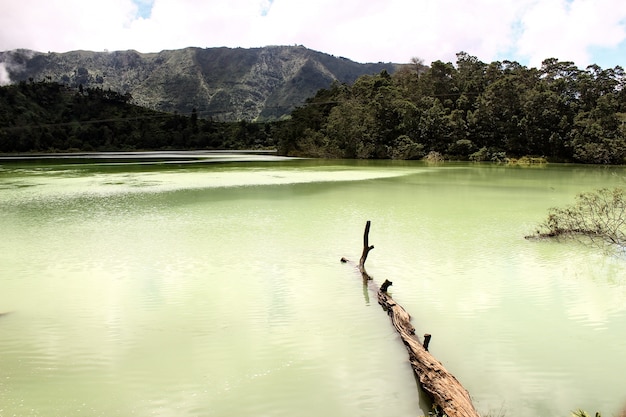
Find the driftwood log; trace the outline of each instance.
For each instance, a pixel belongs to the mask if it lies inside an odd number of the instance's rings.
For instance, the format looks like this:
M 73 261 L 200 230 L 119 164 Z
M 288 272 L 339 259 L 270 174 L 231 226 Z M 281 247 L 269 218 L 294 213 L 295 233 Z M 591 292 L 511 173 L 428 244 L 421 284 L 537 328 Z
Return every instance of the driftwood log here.
M 423 391 L 429 395 L 438 414 L 450 417 L 479 417 L 468 392 L 452 374 L 446 370 L 442 364 L 428 352 L 428 345 L 431 338 L 430 334 L 424 334 L 424 343 L 421 343 L 415 333 L 415 328 L 410 324 L 411 317 L 403 307 L 394 301 L 387 291 L 392 282 L 387 279 L 378 290 L 373 283 L 372 278 L 365 269 L 365 262 L 369 253 L 375 247 L 369 245 L 369 239 L 370 221 L 367 221 L 364 234 L 363 252 L 358 265 L 358 269 L 362 276 L 364 284 L 377 293 L 378 302 L 388 314 L 394 327 L 397 331 L 408 352 L 411 365 Z M 347 262 L 346 258 L 342 258 L 342 262 Z

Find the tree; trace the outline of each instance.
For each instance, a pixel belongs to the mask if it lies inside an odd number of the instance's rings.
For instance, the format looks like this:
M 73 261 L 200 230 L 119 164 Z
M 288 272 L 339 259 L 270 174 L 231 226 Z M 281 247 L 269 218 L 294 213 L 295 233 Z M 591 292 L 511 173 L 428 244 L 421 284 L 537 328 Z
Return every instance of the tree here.
M 427 66 L 424 63 L 423 59 L 418 57 L 413 57 L 410 59 L 411 67 L 412 65 L 412 70 L 417 76 L 418 77 L 427 70 Z
M 430 100 L 431 106 L 425 109 L 422 113 L 419 124 L 420 134 L 420 142 L 426 144 L 427 151 L 435 151 L 441 153 L 445 152 L 450 142 L 450 133 L 449 118 L 447 117 L 446 110 L 439 99 L 435 98 Z
M 197 110 L 195 107 L 192 110 L 190 120 L 194 135 L 198 133 L 198 115 Z
M 459 89 L 455 82 L 456 68 L 450 63 L 445 63 L 441 61 L 436 61 L 431 64 L 431 68 L 420 79 L 420 84 L 422 84 L 424 93 L 441 100 L 446 107 L 450 107 L 459 98 L 460 94 Z
M 538 83 L 534 88 L 527 91 L 522 104 L 523 108 L 523 116 L 520 122 L 520 127 L 526 143 L 527 153 L 533 155 L 550 155 L 556 158 L 567 158 L 571 156 L 568 152 L 565 145 L 565 139 L 573 124 L 574 115 L 561 96 L 548 88 L 544 83 Z
M 575 119 L 574 128 L 571 132 L 572 142 L 574 149 L 574 158 L 580 162 L 600 164 L 623 164 L 626 157 L 626 137 L 617 116 L 618 103 L 614 96 L 609 93 L 598 98 L 595 108 L 588 112 L 580 112 Z
M 519 82 L 519 77 L 515 75 L 504 75 L 488 86 L 485 92 L 479 99 L 477 103 L 477 109 L 472 116 L 476 135 L 476 141 L 480 147 L 496 148 L 517 155 L 526 155 L 527 150 L 518 125 L 523 116 L 522 111 L 522 104 L 525 91 L 523 84 Z
M 346 85 L 334 82 L 329 89 L 322 89 L 317 92 L 315 96 L 307 99 L 304 106 L 298 107 L 292 111 L 291 116 L 288 120 L 283 120 L 276 123 L 276 135 L 278 139 L 278 150 L 281 155 L 298 155 L 302 154 L 302 149 L 300 149 L 300 143 L 305 136 L 305 132 L 323 132 L 326 128 L 331 110 L 350 95 Z M 338 158 L 341 155 L 333 155 Z M 308 145 L 306 149 L 310 149 Z
M 455 81 L 459 92 L 463 94 L 464 100 L 460 103 L 463 103 L 463 107 L 459 107 L 464 110 L 468 110 L 473 107 L 477 97 L 485 91 L 486 81 L 485 77 L 487 65 L 479 60 L 476 56 L 471 56 L 465 52 L 461 52 L 457 54 L 457 71 L 455 75 Z
M 326 130 L 329 142 L 341 152 L 341 156 L 347 158 L 352 158 L 367 159 L 373 157 L 375 148 L 376 123 L 372 108 L 355 99 L 351 99 L 333 108 L 329 115 Z

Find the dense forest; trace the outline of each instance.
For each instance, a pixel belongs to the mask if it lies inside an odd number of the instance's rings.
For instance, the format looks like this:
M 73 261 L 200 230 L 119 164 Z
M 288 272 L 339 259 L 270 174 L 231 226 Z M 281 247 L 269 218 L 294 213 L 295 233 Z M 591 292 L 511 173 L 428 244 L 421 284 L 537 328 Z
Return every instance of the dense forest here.
M 165 113 L 130 104 L 133 100 L 130 95 L 97 88 L 71 88 L 54 82 L 30 80 L 13 85 L 0 87 L 0 152 L 109 151 L 132 150 L 187 149 L 258 149 L 276 146 L 272 141 L 271 125 L 246 122 L 219 122 L 201 118 L 195 110 L 188 115 Z
M 98 88 L 78 89 L 47 81 L 23 81 L 18 84 L 0 87 L 0 152 L 58 151 L 75 150 L 240 149 L 277 148 L 282 155 L 337 158 L 388 159 L 418 159 L 434 154 L 444 158 L 479 161 L 498 161 L 526 156 L 540 157 L 548 160 L 600 164 L 623 164 L 626 160 L 626 75 L 620 66 L 605 70 L 594 64 L 581 71 L 571 62 L 546 59 L 540 68 L 528 68 L 512 61 L 485 63 L 461 51 L 455 64 L 436 61 L 427 67 L 418 58 L 393 73 L 383 71 L 376 75 L 361 76 L 352 84 L 336 83 L 319 91 L 285 120 L 265 123 L 239 122 L 225 123 L 203 118 L 196 112 L 186 115 L 158 112 L 132 105 L 132 96 Z
M 461 51 L 457 56 L 456 65 L 437 61 L 426 67 L 418 60 L 391 75 L 384 71 L 374 76 L 362 76 L 353 85 L 335 84 L 328 89 L 321 90 L 303 106 L 292 112 L 292 118 L 281 128 L 280 149 L 283 154 L 325 157 L 419 159 L 432 152 L 447 158 L 483 161 L 528 156 L 544 157 L 548 160 L 603 164 L 623 164 L 626 156 L 626 77 L 621 67 L 604 70 L 594 64 L 581 71 L 572 63 L 547 58 L 539 69 L 525 67 L 516 62 L 505 61 L 486 64 Z

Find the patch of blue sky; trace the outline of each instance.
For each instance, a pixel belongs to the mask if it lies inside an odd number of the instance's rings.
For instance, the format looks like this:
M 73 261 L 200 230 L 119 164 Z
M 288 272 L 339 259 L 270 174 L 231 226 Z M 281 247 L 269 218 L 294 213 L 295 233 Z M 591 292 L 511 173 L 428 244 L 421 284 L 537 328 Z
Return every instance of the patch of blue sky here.
M 529 66 L 529 57 L 521 54 L 517 51 L 517 43 L 518 39 L 522 36 L 524 30 L 524 26 L 520 20 L 516 20 L 518 21 L 513 22 L 511 28 L 511 35 L 512 43 L 511 41 L 506 49 L 501 49 L 497 54 L 494 61 L 505 61 L 516 62 L 524 66 Z
M 136 17 L 139 18 L 148 19 L 151 15 L 154 0 L 133 0 L 133 1 L 137 7 L 137 12 Z
M 263 0 L 261 1 L 260 10 L 261 16 L 266 16 L 269 12 L 272 6 L 274 0 Z
M 614 68 L 618 66 L 626 69 L 626 40 L 621 42 L 621 43 L 614 47 L 590 47 L 589 50 L 591 56 L 590 63 L 595 64 L 604 69 Z

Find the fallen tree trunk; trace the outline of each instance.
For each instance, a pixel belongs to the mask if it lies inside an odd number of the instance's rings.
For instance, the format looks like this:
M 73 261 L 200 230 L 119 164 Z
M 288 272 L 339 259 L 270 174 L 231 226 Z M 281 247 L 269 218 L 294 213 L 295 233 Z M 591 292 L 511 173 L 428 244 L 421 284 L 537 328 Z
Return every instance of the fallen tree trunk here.
M 403 307 L 396 303 L 386 292 L 378 291 L 378 302 L 388 313 L 395 328 L 399 334 L 409 354 L 409 360 L 423 390 L 430 396 L 440 412 L 450 417 L 457 416 L 474 417 L 479 415 L 473 405 L 468 392 L 452 374 L 446 370 L 442 364 L 428 352 L 426 340 L 430 340 L 430 336 L 426 338 L 424 344 L 420 343 L 410 322 L 410 316 Z
M 394 327 L 397 331 L 409 354 L 409 360 L 422 389 L 430 396 L 439 415 L 445 415 L 449 417 L 479 417 L 478 413 L 474 407 L 468 392 L 452 374 L 446 370 L 444 366 L 428 352 L 428 344 L 432 335 L 426 333 L 424 344 L 421 343 L 415 333 L 415 329 L 410 322 L 410 316 L 403 307 L 394 301 L 387 291 L 388 287 L 392 285 L 391 281 L 386 280 L 379 289 L 375 289 L 379 303 L 388 314 Z M 365 270 L 365 262 L 368 252 L 375 247 L 369 245 L 369 239 L 370 221 L 367 221 L 364 236 L 364 243 L 363 252 L 358 267 L 366 285 L 373 279 Z

